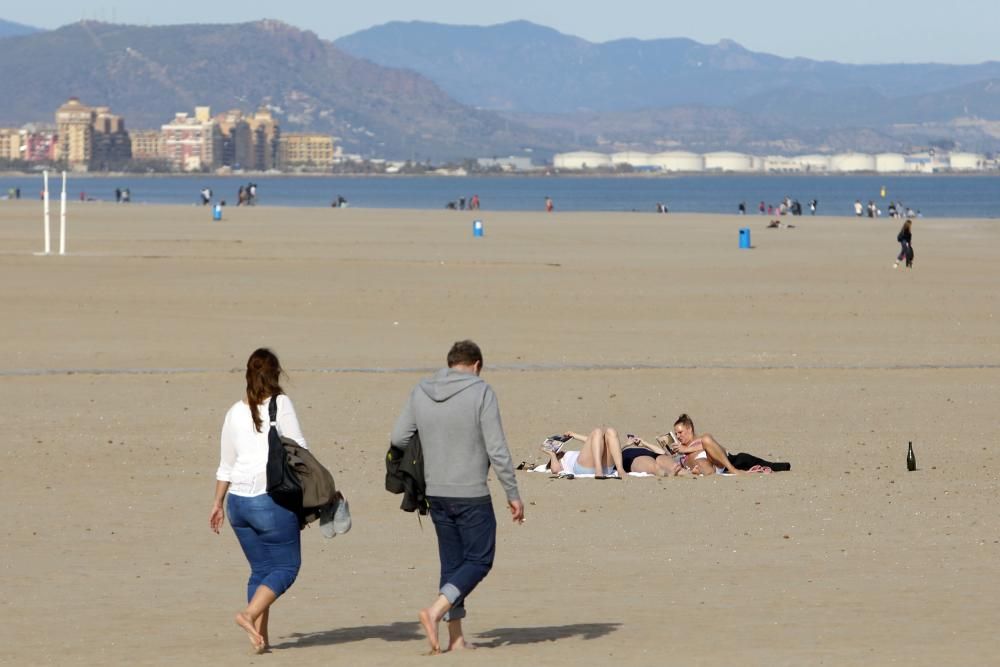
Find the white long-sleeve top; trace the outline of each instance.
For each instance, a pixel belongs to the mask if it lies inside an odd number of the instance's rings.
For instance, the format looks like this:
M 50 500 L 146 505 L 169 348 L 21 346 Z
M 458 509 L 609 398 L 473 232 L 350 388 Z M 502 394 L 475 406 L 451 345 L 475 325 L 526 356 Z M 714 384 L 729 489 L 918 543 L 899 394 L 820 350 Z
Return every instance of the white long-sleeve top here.
M 217 480 L 230 482 L 229 493 L 239 496 L 252 497 L 265 494 L 267 485 L 266 469 L 268 456 L 268 435 L 269 431 L 268 400 L 258 406 L 258 413 L 263 421 L 262 432 L 256 432 L 249 405 L 243 401 L 235 403 L 227 412 L 221 434 L 221 452 L 220 463 L 216 475 Z M 304 448 L 308 448 L 291 401 L 286 395 L 278 394 L 277 399 L 277 427 L 279 434 L 295 441 Z

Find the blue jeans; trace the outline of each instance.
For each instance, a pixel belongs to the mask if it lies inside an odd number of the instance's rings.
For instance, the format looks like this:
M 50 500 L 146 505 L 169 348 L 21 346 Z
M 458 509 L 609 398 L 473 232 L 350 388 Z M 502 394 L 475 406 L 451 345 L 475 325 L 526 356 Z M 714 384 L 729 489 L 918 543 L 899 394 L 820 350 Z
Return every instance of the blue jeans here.
M 245 497 L 229 494 L 227 502 L 230 522 L 251 568 L 251 573 L 248 582 L 247 597 L 248 603 L 260 585 L 267 586 L 277 596 L 281 595 L 294 583 L 301 564 L 300 531 L 298 519 L 294 513 L 278 505 L 267 495 Z
M 486 576 L 491 569 L 494 561 L 496 545 L 496 521 L 491 498 L 486 496 L 481 498 L 459 498 L 429 497 L 431 515 L 438 539 L 440 566 L 440 592 L 453 605 L 443 620 L 458 620 L 465 617 L 465 599 Z

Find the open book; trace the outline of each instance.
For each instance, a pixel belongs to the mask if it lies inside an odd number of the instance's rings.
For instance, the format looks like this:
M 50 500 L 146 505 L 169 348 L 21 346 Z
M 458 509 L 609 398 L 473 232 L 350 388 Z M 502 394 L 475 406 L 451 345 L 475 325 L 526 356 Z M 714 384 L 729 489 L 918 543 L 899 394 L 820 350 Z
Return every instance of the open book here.
M 571 436 L 561 434 L 557 434 L 548 437 L 543 441 L 542 448 L 545 451 L 555 453 L 559 452 L 567 441 L 571 440 Z
M 679 442 L 675 434 L 671 431 L 656 437 L 656 442 L 671 454 L 676 453 L 676 449 L 679 444 Z

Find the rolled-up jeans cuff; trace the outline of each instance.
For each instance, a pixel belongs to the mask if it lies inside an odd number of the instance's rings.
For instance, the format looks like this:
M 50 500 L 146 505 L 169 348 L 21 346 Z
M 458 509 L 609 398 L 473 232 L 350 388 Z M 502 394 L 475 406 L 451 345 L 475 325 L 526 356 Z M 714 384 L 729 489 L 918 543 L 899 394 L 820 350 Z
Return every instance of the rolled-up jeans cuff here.
M 447 622 L 460 620 L 466 617 L 466 611 L 464 607 L 460 606 L 461 607 L 453 607 L 443 616 L 443 620 Z
M 457 601 L 461 598 L 462 594 L 460 590 L 457 587 L 450 583 L 445 583 L 438 592 L 446 598 L 451 605 L 455 605 Z

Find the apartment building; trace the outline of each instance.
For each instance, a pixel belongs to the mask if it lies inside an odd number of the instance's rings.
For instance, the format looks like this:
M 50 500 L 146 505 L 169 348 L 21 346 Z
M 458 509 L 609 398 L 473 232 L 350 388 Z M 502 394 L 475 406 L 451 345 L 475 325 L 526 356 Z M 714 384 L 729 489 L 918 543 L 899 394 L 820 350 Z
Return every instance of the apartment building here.
M 299 133 L 288 133 L 280 135 L 278 164 L 281 169 L 289 168 L 306 167 L 322 169 L 329 169 L 334 163 L 336 154 L 333 137 L 321 134 Z
M 253 133 L 242 110 L 234 109 L 217 115 L 213 118 L 221 131 L 221 154 L 219 160 L 221 165 L 237 169 L 252 168 L 255 162 L 254 156 Z
M 59 141 L 57 158 L 65 163 L 69 169 L 76 171 L 88 171 L 93 153 L 94 123 L 96 116 L 95 109 L 85 105 L 77 97 L 72 97 L 56 111 L 55 117 Z
M 163 150 L 162 137 L 162 132 L 159 130 L 135 130 L 129 133 L 131 140 L 131 147 L 133 159 L 140 160 L 150 160 L 161 159 L 165 157 Z
M 24 131 L 14 128 L 0 128 L 0 162 L 16 161 L 22 159 Z
M 105 170 L 118 168 L 131 159 L 131 146 L 129 136 L 125 129 L 124 118 L 112 113 L 109 107 L 90 107 L 73 97 L 58 108 L 55 115 L 58 138 L 57 159 L 63 161 L 69 169 L 76 171 Z
M 182 171 L 196 171 L 218 167 L 218 149 L 222 144 L 221 133 L 218 126 L 212 118 L 208 107 L 196 107 L 194 117 L 190 116 L 186 113 L 176 113 L 174 119 L 161 127 L 162 141 L 162 154 L 165 159 L 169 160 L 175 169 Z
M 280 130 L 278 122 L 274 119 L 269 109 L 261 106 L 247 121 L 252 134 L 253 142 L 253 164 L 246 167 L 252 169 L 263 171 L 277 168 L 280 136 Z

